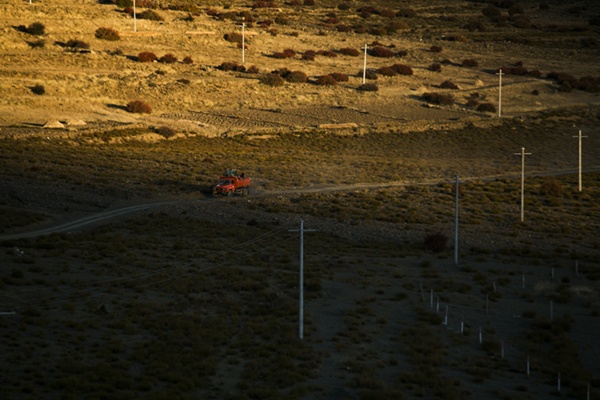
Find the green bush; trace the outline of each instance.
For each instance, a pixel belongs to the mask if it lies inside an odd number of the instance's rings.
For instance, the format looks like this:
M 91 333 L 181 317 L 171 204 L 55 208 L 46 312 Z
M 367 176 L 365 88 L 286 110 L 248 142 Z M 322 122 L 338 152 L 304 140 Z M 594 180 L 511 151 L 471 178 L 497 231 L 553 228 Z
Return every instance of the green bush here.
M 152 108 L 146 102 L 139 100 L 133 100 L 128 103 L 126 107 L 127 111 L 131 113 L 145 113 L 149 114 L 152 112 Z
M 101 27 L 95 31 L 95 37 L 99 39 L 111 41 L 116 41 L 120 40 L 120 37 L 119 32 L 111 28 Z

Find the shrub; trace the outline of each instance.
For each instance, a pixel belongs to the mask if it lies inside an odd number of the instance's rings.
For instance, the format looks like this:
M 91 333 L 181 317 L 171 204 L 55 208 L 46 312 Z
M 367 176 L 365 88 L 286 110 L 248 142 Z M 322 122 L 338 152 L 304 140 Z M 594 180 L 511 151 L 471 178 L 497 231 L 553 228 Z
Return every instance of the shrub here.
M 459 86 L 449 80 L 446 80 L 440 84 L 440 88 L 447 89 L 459 89 Z
M 240 33 L 235 32 L 231 33 L 227 33 L 224 35 L 224 39 L 229 42 L 236 43 L 242 43 L 243 39 L 243 35 Z
M 267 74 L 262 74 L 259 79 L 261 83 L 266 85 L 275 87 L 284 85 L 284 80 L 280 75 L 272 73 L 265 73 Z
M 157 56 L 152 52 L 140 52 L 137 57 L 137 61 L 142 62 L 152 62 L 156 60 L 157 60 Z
M 448 241 L 448 237 L 441 233 L 434 233 L 432 234 L 428 234 L 424 239 L 424 246 L 428 249 L 434 252 L 441 252 L 445 251 Z
M 305 5 L 303 6 L 314 6 L 315 4 L 315 0 L 304 0 L 303 4 Z
M 416 16 L 417 14 L 415 10 L 410 8 L 402 8 L 397 11 L 396 16 L 399 17 L 408 18 L 412 18 Z
M 65 43 L 65 47 L 67 47 L 73 49 L 84 49 L 82 50 L 89 49 L 89 47 L 90 47 L 88 43 L 81 40 L 75 39 L 71 39 Z
M 316 52 L 312 50 L 306 50 L 302 55 L 302 60 L 310 61 L 314 61 L 316 54 Z
M 380 11 L 380 16 L 385 18 L 392 19 L 396 17 L 397 15 L 398 14 L 394 11 L 390 9 L 385 9 Z
M 388 66 L 384 66 L 377 69 L 377 73 L 383 76 L 387 76 L 389 77 L 398 75 L 398 73 L 392 68 Z
M 132 7 L 133 5 L 133 0 L 115 0 L 117 1 L 113 1 L 119 8 Z
M 120 40 L 120 37 L 119 32 L 111 28 L 101 27 L 102 28 L 98 28 L 95 32 L 95 37 L 99 39 L 112 41 L 116 41 Z
M 480 103 L 480 97 L 479 93 L 472 93 L 467 99 L 466 107 L 469 108 L 476 108 Z
M 318 85 L 329 86 L 334 86 L 337 84 L 337 80 L 331 75 L 321 75 L 323 76 L 319 76 L 315 83 Z
M 530 18 L 524 15 L 516 15 L 513 19 L 513 26 L 514 26 L 521 29 L 526 29 L 531 27 L 532 25 Z
M 145 113 L 149 114 L 152 112 L 152 108 L 146 102 L 139 100 L 133 100 L 128 103 L 126 107 L 127 111 L 131 113 Z
M 443 51 L 441 50 L 443 50 L 441 46 L 433 45 L 431 46 L 429 51 L 432 52 L 439 53 Z
M 357 87 L 357 90 L 362 91 L 378 91 L 378 88 L 376 84 L 372 83 L 364 83 Z
M 329 74 L 338 82 L 345 82 L 349 81 L 349 77 L 345 74 L 337 72 L 336 72 Z
M 401 30 L 408 30 L 410 29 L 410 25 L 405 21 L 392 21 L 385 26 L 386 32 L 388 34 L 392 34 L 397 32 Z
M 45 27 L 42 23 L 38 22 L 34 22 L 25 28 L 25 32 L 31 35 L 38 36 L 44 35 L 45 33 Z
M 37 95 L 41 95 L 45 94 L 45 90 L 44 86 L 40 84 L 37 84 L 30 88 L 30 89 L 33 93 Z
M 189 79 L 185 78 L 181 78 L 176 81 L 179 83 L 181 83 L 185 85 L 188 85 L 192 82 Z
M 336 28 L 338 32 L 346 33 L 347 32 L 351 32 L 352 30 L 353 29 L 349 26 L 344 24 L 340 24 L 339 26 L 338 24 Z
M 333 58 L 337 57 L 337 53 L 334 52 L 330 50 L 321 50 L 317 52 L 317 54 L 323 56 Z
M 479 66 L 477 65 L 479 65 L 477 61 L 473 59 L 464 59 L 462 62 L 462 66 L 470 68 L 474 68 Z
M 224 62 L 218 66 L 217 69 L 224 71 L 228 71 L 243 72 L 246 70 L 244 66 L 239 64 L 235 62 Z
M 380 46 L 376 46 L 369 50 L 368 51 L 369 55 L 376 57 L 390 58 L 395 56 L 395 53 L 391 50 L 385 47 Z
M 427 92 L 422 95 L 423 99 L 429 103 L 433 104 L 442 105 L 450 105 L 454 104 L 454 100 L 452 95 L 439 93 L 438 93 Z
M 247 73 L 254 74 L 258 74 L 260 72 L 259 68 L 255 65 L 251 65 L 253 66 L 248 67 L 246 71 Z
M 547 178 L 542 183 L 540 191 L 542 195 L 544 195 L 556 197 L 560 197 L 564 194 L 564 190 L 562 186 L 559 181 L 555 178 Z
M 412 76 L 413 74 L 413 70 L 410 66 L 403 64 L 395 64 L 390 67 L 394 70 L 400 75 Z
M 164 18 L 154 10 L 146 9 L 148 10 L 145 10 L 141 13 L 137 15 L 137 18 L 142 19 L 144 19 L 154 21 L 164 21 Z
M 378 77 L 377 74 L 376 70 L 371 69 L 367 69 L 365 74 L 364 71 L 365 70 L 360 70 L 357 76 L 362 77 L 364 72 L 364 74 L 366 79 L 373 80 L 377 80 Z
M 184 64 L 193 64 L 193 60 L 190 56 L 186 56 L 182 61 Z
M 477 106 L 476 110 L 480 112 L 487 112 L 494 113 L 497 111 L 495 106 L 491 103 L 482 103 Z
M 308 78 L 308 77 L 304 72 L 300 71 L 293 71 L 285 75 L 284 79 L 289 82 L 294 83 L 303 83 L 307 82 Z
M 45 40 L 41 39 L 33 41 L 28 41 L 27 44 L 32 48 L 44 48 L 46 43 Z
M 357 49 L 351 48 L 343 48 L 339 50 L 339 53 L 345 55 L 355 57 L 360 55 L 360 53 Z
M 341 3 L 336 7 L 340 10 L 345 11 L 350 10 L 351 7 L 350 4 L 346 3 Z
M 162 126 L 156 129 L 156 133 L 160 134 L 161 135 L 167 139 L 175 136 L 176 134 L 176 132 L 171 128 L 166 126 Z
M 176 63 L 177 61 L 177 57 L 169 52 L 158 59 L 159 62 L 164 63 L 170 64 L 171 63 Z
M 431 63 L 428 68 L 430 71 L 437 72 L 441 72 L 441 64 L 439 63 Z

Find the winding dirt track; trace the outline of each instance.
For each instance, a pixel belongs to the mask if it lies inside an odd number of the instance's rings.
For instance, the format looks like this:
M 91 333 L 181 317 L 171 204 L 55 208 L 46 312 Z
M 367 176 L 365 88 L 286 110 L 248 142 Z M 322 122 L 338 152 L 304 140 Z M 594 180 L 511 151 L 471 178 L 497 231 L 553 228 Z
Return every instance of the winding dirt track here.
M 185 204 L 191 201 L 197 202 L 203 200 L 197 199 L 193 200 L 183 200 L 163 201 L 131 205 L 117 209 L 109 210 L 57 225 L 33 231 L 0 236 L 0 241 L 27 238 L 32 238 L 51 234 L 69 232 L 93 224 L 104 222 L 125 215 L 171 205 Z M 275 191 L 265 191 L 257 193 L 253 197 L 266 197 L 295 194 L 312 193 L 319 193 L 368 189 L 379 189 L 389 187 L 408 186 L 428 186 L 455 182 L 447 180 L 438 180 L 434 181 L 412 182 L 397 181 L 384 183 L 362 183 L 295 189 L 287 189 Z M 534 172 L 526 175 L 530 177 L 542 177 L 567 175 L 577 173 L 577 170 L 564 170 L 542 173 Z M 516 174 L 510 175 L 462 178 L 461 183 L 474 180 L 489 181 L 501 178 L 516 178 Z M 584 169 L 584 172 L 600 172 L 600 166 Z M 219 201 L 215 199 L 206 198 L 203 201 Z

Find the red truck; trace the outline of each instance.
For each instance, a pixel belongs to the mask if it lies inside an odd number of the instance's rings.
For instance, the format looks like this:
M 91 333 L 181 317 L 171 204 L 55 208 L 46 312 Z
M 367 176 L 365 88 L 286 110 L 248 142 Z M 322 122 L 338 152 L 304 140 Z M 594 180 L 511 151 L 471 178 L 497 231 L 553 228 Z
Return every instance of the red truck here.
M 237 175 L 236 170 L 226 170 L 224 175 L 220 177 L 218 182 L 213 191 L 213 195 L 220 195 L 231 196 L 234 194 L 239 194 L 242 196 L 247 196 L 249 192 L 249 188 L 251 184 L 251 178 L 243 176 L 245 174 Z

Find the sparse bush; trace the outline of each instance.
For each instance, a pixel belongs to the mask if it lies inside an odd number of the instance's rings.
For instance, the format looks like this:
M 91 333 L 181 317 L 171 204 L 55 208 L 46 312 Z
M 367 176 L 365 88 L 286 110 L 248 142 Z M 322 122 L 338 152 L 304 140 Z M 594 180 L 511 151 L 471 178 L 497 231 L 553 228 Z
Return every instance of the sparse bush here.
M 244 39 L 242 35 L 242 34 L 235 32 L 231 33 L 226 33 L 223 37 L 226 41 L 234 43 L 242 43 L 243 39 Z
M 398 73 L 392 68 L 388 66 L 384 66 L 377 69 L 377 73 L 383 76 L 387 76 L 390 77 L 398 75 Z
M 450 105 L 454 104 L 454 100 L 452 95 L 448 94 L 436 93 L 431 92 L 427 92 L 422 95 L 423 99 L 429 103 L 433 104 L 442 105 Z
M 188 85 L 192 82 L 189 79 L 185 78 L 181 78 L 176 81 L 179 83 L 181 83 L 185 85 Z
M 37 84 L 30 88 L 30 89 L 33 93 L 37 95 L 41 95 L 45 94 L 45 88 L 44 86 L 40 84 Z
M 303 6 L 314 6 L 315 4 L 315 0 L 304 0 L 303 4 L 305 5 Z
M 543 195 L 555 197 L 560 197 L 564 195 L 564 190 L 562 186 L 559 181 L 555 178 L 548 178 L 543 181 L 541 186 L 540 193 Z
M 140 52 L 137 57 L 137 61 L 142 62 L 152 62 L 156 60 L 157 60 L 157 56 L 152 52 Z
M 224 62 L 218 66 L 217 69 L 224 71 L 245 72 L 246 68 L 242 65 L 239 64 L 235 62 Z
M 466 107 L 469 108 L 476 108 L 480 103 L 481 99 L 479 93 L 473 93 L 465 99 L 467 100 Z
M 376 46 L 371 49 L 368 50 L 369 55 L 376 57 L 388 58 L 396 56 L 395 55 L 395 53 L 391 50 L 385 47 L 380 46 Z
M 139 100 L 133 100 L 128 103 L 126 107 L 127 111 L 131 113 L 145 113 L 150 114 L 152 111 L 152 107 L 151 109 L 150 105 L 143 101 Z
M 31 41 L 29 41 L 26 43 L 32 48 L 44 48 L 46 43 L 45 40 L 41 39 L 37 40 Z
M 439 53 L 443 51 L 442 46 L 432 45 L 429 51 L 432 52 Z
M 45 25 L 39 22 L 34 22 L 25 28 L 24 31 L 29 34 L 32 35 L 36 36 L 40 36 L 45 34 Z
M 308 77 L 304 72 L 300 71 L 293 71 L 289 73 L 283 78 L 287 81 L 293 83 L 303 83 L 307 82 L 308 78 Z
M 312 50 L 306 50 L 302 55 L 302 60 L 310 61 L 314 61 L 316 54 L 316 52 Z
M 117 1 L 113 1 L 119 8 L 132 7 L 133 5 L 133 0 L 115 0 Z
M 343 48 L 339 50 L 339 53 L 345 55 L 349 56 L 356 57 L 360 55 L 360 53 L 357 49 L 351 48 Z
M 408 30 L 410 29 L 410 25 L 405 21 L 392 21 L 385 25 L 385 27 L 386 33 L 391 35 L 401 30 Z
M 378 77 L 377 74 L 376 70 L 372 69 L 367 69 L 365 74 L 364 70 L 360 70 L 357 75 L 357 76 L 362 77 L 364 73 L 365 78 L 371 80 L 377 80 Z
M 351 7 L 350 4 L 346 3 L 341 3 L 336 7 L 340 10 L 345 11 L 350 10 Z
M 479 63 L 475 60 L 473 59 L 465 59 L 462 61 L 462 65 L 463 67 L 474 68 L 478 67 Z
M 249 67 L 248 68 L 246 71 L 247 73 L 252 74 L 258 74 L 260 72 L 259 68 L 255 65 L 253 65 Z
M 171 128 L 166 126 L 162 126 L 156 129 L 156 133 L 157 133 L 168 139 L 175 136 L 176 134 L 176 132 Z
M 480 112 L 484 112 L 495 113 L 497 110 L 494 104 L 487 102 L 489 103 L 482 103 L 477 106 L 476 110 Z
M 318 77 L 315 83 L 318 85 L 327 86 L 334 86 L 337 84 L 337 80 L 331 75 L 323 75 Z
M 335 72 L 330 74 L 337 82 L 347 82 L 349 81 L 349 77 L 345 74 L 343 73 Z
M 410 66 L 403 64 L 395 64 L 389 67 L 396 71 L 399 75 L 412 76 L 413 74 L 413 70 Z
M 65 47 L 72 48 L 70 49 L 85 50 L 90 48 L 90 47 L 88 43 L 82 40 L 75 39 L 71 39 L 65 43 Z
M 516 15 L 513 19 L 513 26 L 514 26 L 521 29 L 526 29 L 531 28 L 532 24 L 530 18 L 524 15 Z
M 428 70 L 435 72 L 441 72 L 441 64 L 439 63 L 433 63 L 429 65 Z
M 451 81 L 450 80 L 446 80 L 440 84 L 440 88 L 447 89 L 455 89 L 453 90 L 459 89 L 459 86 Z
M 334 52 L 330 50 L 321 50 L 317 52 L 317 54 L 323 56 L 333 58 L 337 57 L 337 53 Z
M 383 9 L 382 11 L 381 9 L 380 15 L 381 17 L 391 19 L 395 18 L 397 15 L 398 14 L 394 11 L 390 9 Z
M 357 87 L 357 90 L 362 91 L 378 91 L 378 88 L 376 84 L 372 83 L 364 83 Z
M 117 41 L 121 39 L 119 33 L 115 30 L 111 28 L 101 27 L 95 31 L 95 37 L 99 39 L 111 41 Z
M 150 9 L 146 9 L 148 10 L 145 10 L 141 13 L 137 15 L 137 18 L 142 19 L 154 21 L 164 21 L 164 18 L 159 14 L 155 11 Z
M 193 60 L 192 57 L 188 56 L 187 56 L 181 61 L 185 64 L 193 64 Z
M 336 28 L 338 32 L 346 33 L 347 32 L 351 32 L 352 30 L 353 29 L 349 26 L 344 24 L 338 24 Z
M 177 61 L 177 57 L 169 52 L 158 59 L 159 62 L 169 64 L 178 62 Z
M 397 17 L 408 18 L 412 18 L 416 16 L 417 14 L 415 10 L 411 8 L 402 8 L 398 10 L 396 14 Z
M 424 239 L 424 246 L 428 249 L 434 252 L 441 252 L 445 251 L 448 241 L 448 237 L 441 233 L 434 233 L 432 234 L 428 234 Z
M 285 82 L 283 78 L 280 75 L 272 73 L 265 73 L 267 74 L 262 74 L 259 79 L 259 81 L 263 84 L 274 87 L 283 86 Z

